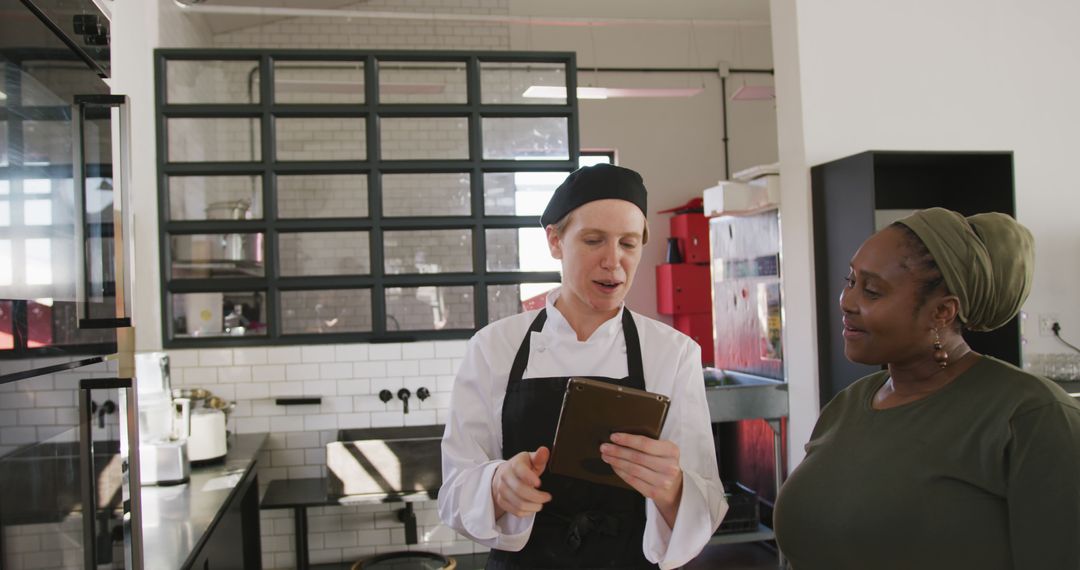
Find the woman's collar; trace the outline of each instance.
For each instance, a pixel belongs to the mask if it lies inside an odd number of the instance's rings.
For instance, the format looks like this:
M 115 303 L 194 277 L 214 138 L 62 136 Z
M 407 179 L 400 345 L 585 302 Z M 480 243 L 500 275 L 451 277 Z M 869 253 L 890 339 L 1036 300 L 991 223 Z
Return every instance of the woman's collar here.
M 576 333 L 568 321 L 555 304 L 561 292 L 561 287 L 551 290 L 546 299 L 547 320 L 542 332 L 563 335 L 571 335 L 576 337 Z M 606 337 L 618 334 L 621 330 L 621 321 L 623 313 L 626 309 L 625 303 L 622 303 L 618 312 L 611 318 L 601 324 L 588 340 Z

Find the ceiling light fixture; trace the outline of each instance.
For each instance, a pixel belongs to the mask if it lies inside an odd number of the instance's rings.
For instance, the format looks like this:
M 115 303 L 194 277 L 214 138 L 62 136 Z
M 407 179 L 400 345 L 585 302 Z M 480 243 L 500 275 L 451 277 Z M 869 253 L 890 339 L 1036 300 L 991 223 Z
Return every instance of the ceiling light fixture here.
M 775 99 L 775 87 L 770 85 L 747 85 L 743 84 L 729 97 L 733 101 L 750 101 L 771 100 Z
M 578 99 L 642 98 L 686 98 L 695 96 L 703 92 L 704 88 L 621 88 L 599 87 L 577 87 L 576 92 Z M 524 91 L 523 97 L 532 98 L 565 99 L 567 92 L 565 86 L 549 86 L 533 85 Z

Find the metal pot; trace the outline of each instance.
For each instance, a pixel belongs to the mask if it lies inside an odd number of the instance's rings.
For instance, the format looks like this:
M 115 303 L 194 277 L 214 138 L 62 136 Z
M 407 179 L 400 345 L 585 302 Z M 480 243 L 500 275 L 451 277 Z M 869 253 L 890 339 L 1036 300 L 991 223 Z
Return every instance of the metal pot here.
M 208 205 L 205 209 L 207 219 L 230 219 L 235 220 L 248 219 L 250 215 L 250 201 L 246 199 L 238 199 L 215 202 Z

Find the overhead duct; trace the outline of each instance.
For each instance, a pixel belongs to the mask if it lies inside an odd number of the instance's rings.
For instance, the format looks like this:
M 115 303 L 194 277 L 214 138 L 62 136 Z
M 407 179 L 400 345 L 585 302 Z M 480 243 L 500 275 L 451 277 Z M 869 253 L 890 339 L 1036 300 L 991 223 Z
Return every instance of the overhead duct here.
M 616 26 L 621 27 L 644 26 L 685 26 L 691 22 L 696 27 L 769 27 L 770 22 L 761 20 L 710 19 L 606 18 L 525 16 L 513 15 L 469 14 L 422 12 L 402 12 L 346 9 L 300 8 L 277 6 L 214 5 L 202 0 L 174 0 L 175 4 L 185 12 L 204 14 L 229 15 L 244 15 L 270 17 L 308 17 L 413 20 L 432 21 L 456 21 L 563 27 Z

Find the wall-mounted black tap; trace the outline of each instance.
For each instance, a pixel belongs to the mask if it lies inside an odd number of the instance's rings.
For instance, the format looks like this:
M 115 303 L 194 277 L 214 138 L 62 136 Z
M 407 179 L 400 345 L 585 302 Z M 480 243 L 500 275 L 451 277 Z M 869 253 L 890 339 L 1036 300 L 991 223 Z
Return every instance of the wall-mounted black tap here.
M 105 426 L 105 416 L 110 415 L 116 412 L 117 408 L 116 404 L 111 400 L 107 400 L 98 408 L 95 403 L 91 406 L 92 412 L 96 411 L 98 420 L 99 429 L 103 429 Z
M 390 390 L 386 389 L 381 389 L 378 395 L 379 399 L 384 403 L 388 403 L 389 401 L 393 399 L 393 394 Z
M 423 401 L 430 397 L 430 391 L 425 387 L 421 387 L 417 389 L 416 394 L 417 398 Z
M 409 409 L 409 399 L 412 393 L 406 388 L 401 388 L 397 393 L 397 398 L 403 401 L 404 407 L 404 413 L 408 413 Z

